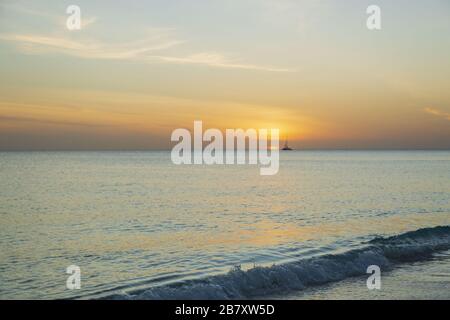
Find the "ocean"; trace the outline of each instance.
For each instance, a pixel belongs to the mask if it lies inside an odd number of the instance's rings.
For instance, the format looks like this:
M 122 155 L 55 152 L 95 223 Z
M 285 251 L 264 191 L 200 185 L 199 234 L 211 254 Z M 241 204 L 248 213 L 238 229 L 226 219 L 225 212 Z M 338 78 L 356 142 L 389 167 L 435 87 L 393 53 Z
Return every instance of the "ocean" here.
M 391 299 L 450 299 L 450 151 L 292 151 L 280 153 L 280 169 L 276 176 L 261 176 L 256 165 L 172 165 L 169 151 L 129 152 L 0 152 L 0 299 Z M 368 265 L 378 265 L 381 271 L 381 289 L 369 290 L 366 285 Z M 66 287 L 67 269 L 72 264 L 81 269 L 81 288 L 72 290 Z

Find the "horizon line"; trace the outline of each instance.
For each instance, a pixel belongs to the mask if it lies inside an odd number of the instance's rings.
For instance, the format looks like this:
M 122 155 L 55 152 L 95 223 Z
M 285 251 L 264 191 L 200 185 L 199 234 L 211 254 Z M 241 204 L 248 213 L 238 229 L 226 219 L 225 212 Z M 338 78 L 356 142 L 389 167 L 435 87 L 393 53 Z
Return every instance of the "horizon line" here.
M 173 149 L 9 149 L 1 150 L 0 148 L 0 153 L 3 152 L 140 152 L 167 151 L 169 152 Z M 294 149 L 289 151 L 450 151 L 450 148 L 303 148 L 301 149 Z M 281 148 L 279 151 L 283 151 Z

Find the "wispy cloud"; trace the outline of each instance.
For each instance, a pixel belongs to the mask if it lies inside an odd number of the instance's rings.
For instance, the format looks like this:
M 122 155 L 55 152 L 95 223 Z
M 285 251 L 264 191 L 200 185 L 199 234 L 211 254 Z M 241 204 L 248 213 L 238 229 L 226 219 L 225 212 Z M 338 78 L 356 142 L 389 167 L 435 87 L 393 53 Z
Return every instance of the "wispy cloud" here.
M 182 41 L 172 40 L 159 40 L 155 41 L 154 37 L 134 42 L 122 44 L 106 44 L 91 40 L 79 41 L 61 37 L 48 36 L 44 35 L 0 34 L 0 39 L 17 43 L 19 49 L 27 53 L 59 53 L 83 58 L 102 59 L 138 59 L 143 57 L 146 53 L 169 48 L 182 43 Z
M 84 29 L 91 25 L 93 25 L 96 21 L 97 23 L 98 18 L 96 17 L 89 17 L 87 18 L 83 18 L 81 22 L 81 28 Z
M 234 127 L 238 124 L 243 127 L 252 127 L 256 126 L 267 127 L 271 126 L 275 123 L 284 123 L 284 129 L 297 122 L 305 124 L 317 123 L 315 119 L 294 114 L 287 108 L 275 107 L 269 104 L 255 104 L 230 100 L 195 98 L 188 98 L 176 96 L 163 96 L 136 92 L 81 89 L 41 88 L 25 89 L 20 91 L 23 96 L 23 100 L 19 102 L 14 102 L 15 93 L 5 93 L 0 100 L 0 129 L 22 125 L 34 124 L 34 128 L 39 125 L 52 126 L 119 128 L 128 132 L 139 130 L 150 131 L 156 128 L 171 131 L 175 127 L 187 127 L 200 113 L 206 122 L 218 128 Z
M 200 53 L 189 55 L 185 57 L 158 56 L 150 57 L 153 58 L 159 59 L 166 62 L 184 64 L 197 64 L 206 65 L 214 67 L 225 68 L 243 69 L 254 70 L 266 71 L 275 72 L 292 72 L 293 70 L 285 68 L 280 68 L 268 66 L 264 66 L 241 63 L 232 60 L 218 53 L 212 52 L 203 52 L 205 53 Z
M 52 12 L 38 10 L 23 6 L 17 3 L 10 2 L 12 3 L 0 3 L 0 9 L 10 12 L 15 12 L 21 15 L 31 16 L 43 18 L 49 21 L 54 24 L 61 26 L 65 29 L 67 16 L 66 15 L 56 14 L 50 13 Z M 84 16 L 83 14 L 81 21 L 81 30 L 85 30 L 88 27 L 94 24 L 98 19 L 94 16 Z
M 424 108 L 424 111 L 435 116 L 442 117 L 440 118 L 444 118 L 450 121 L 450 113 L 444 112 L 434 108 L 426 107 L 428 108 Z
M 9 3 L 0 3 L 0 9 L 10 12 L 14 12 L 20 15 L 26 15 L 44 19 L 59 27 L 55 29 L 57 33 L 47 34 L 39 34 L 23 32 L 6 33 L 0 34 L 0 39 L 15 44 L 20 51 L 29 54 L 60 54 L 87 59 L 130 60 L 148 63 L 164 63 L 194 65 L 201 65 L 218 68 L 253 70 L 272 72 L 291 72 L 291 69 L 245 62 L 240 59 L 212 51 L 207 51 L 179 54 L 162 51 L 182 44 L 187 41 L 177 39 L 174 35 L 174 29 L 168 28 L 148 28 L 146 33 L 137 41 L 112 43 L 93 38 L 83 32 L 58 32 L 57 30 L 66 30 L 66 14 L 55 14 L 18 3 L 11 2 Z M 90 17 L 82 15 L 82 31 L 97 22 L 97 17 Z
M 63 120 L 57 120 L 59 121 L 54 120 L 42 119 L 30 117 L 18 116 L 6 116 L 0 115 L 0 120 L 3 122 L 16 122 L 35 123 L 53 125 L 69 126 L 86 127 L 111 127 L 114 125 L 108 124 L 96 124 L 98 123 L 92 124 L 88 123 L 78 122 Z
M 175 39 L 171 34 L 171 29 L 159 29 L 149 29 L 149 35 L 145 38 L 132 42 L 118 44 L 106 43 L 96 40 L 89 39 L 81 40 L 75 40 L 66 36 L 58 36 L 27 34 L 0 34 L 0 40 L 2 40 L 15 43 L 20 51 L 30 54 L 57 53 L 88 59 L 135 60 L 150 63 L 162 62 L 165 63 L 184 64 L 203 65 L 220 68 L 240 69 L 255 70 L 273 72 L 289 72 L 294 70 L 283 68 L 252 64 L 240 62 L 235 59 L 231 59 L 219 53 L 213 52 L 206 52 L 191 54 L 184 56 L 178 56 L 159 54 L 155 54 L 155 52 L 165 50 L 184 43 L 186 41 Z

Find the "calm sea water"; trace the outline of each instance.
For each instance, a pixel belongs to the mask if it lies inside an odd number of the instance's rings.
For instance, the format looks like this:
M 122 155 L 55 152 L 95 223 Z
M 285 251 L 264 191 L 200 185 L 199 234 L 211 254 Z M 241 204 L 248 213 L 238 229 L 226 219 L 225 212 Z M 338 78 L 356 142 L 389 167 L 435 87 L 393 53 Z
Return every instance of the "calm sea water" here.
M 366 264 L 378 263 L 387 270 L 403 268 L 411 261 L 427 259 L 439 252 L 450 249 L 450 151 L 400 151 L 396 152 L 322 151 L 281 152 L 280 172 L 274 176 L 260 176 L 258 166 L 176 166 L 170 162 L 170 152 L 20 152 L 0 153 L 0 298 L 184 298 L 248 298 L 298 292 L 312 285 L 345 280 L 364 271 Z M 81 268 L 81 290 L 66 289 L 66 267 L 74 264 Z M 448 272 L 443 280 L 450 281 Z

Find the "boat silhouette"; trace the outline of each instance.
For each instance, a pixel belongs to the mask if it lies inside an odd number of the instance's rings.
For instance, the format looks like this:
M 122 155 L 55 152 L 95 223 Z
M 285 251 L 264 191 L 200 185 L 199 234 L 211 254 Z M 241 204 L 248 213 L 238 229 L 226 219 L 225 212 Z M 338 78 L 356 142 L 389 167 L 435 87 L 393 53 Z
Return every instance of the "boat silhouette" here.
M 292 151 L 293 149 L 288 146 L 288 142 L 286 138 L 283 148 L 280 150 L 287 151 Z

